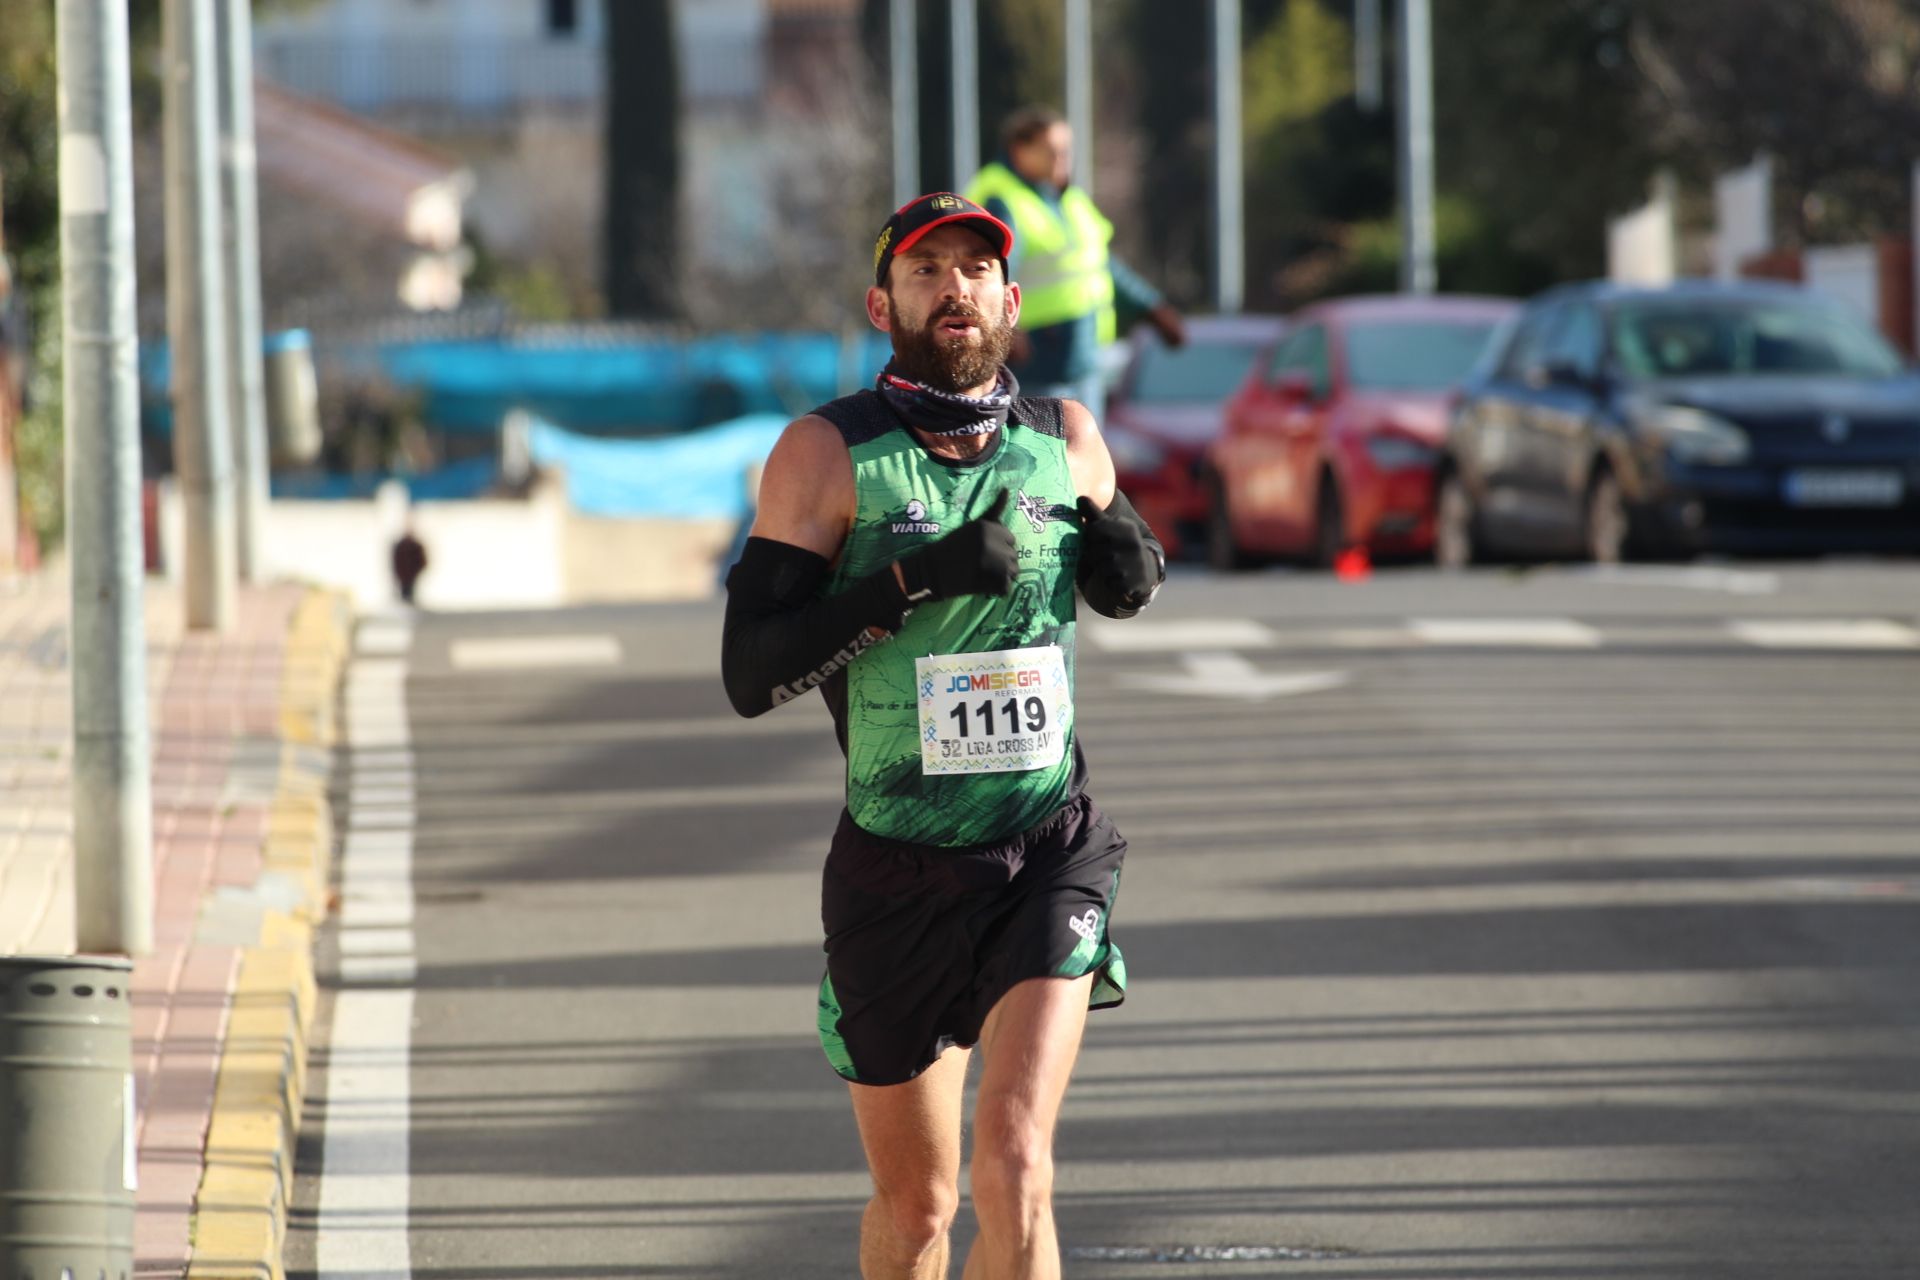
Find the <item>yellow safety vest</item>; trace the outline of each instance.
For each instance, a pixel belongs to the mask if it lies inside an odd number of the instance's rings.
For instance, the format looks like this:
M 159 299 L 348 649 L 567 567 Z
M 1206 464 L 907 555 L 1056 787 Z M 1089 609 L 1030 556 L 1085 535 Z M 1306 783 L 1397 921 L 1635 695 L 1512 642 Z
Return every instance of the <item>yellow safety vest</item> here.
M 1022 297 L 1021 328 L 1038 328 L 1070 321 L 1097 312 L 1098 341 L 1110 344 L 1117 335 L 1113 285 L 1107 252 L 1114 228 L 1083 190 L 1070 186 L 1064 191 L 1057 211 L 1017 174 L 998 162 L 985 165 L 963 195 L 983 207 L 991 199 L 1000 199 L 1010 211 L 1021 254 L 1020 284 Z

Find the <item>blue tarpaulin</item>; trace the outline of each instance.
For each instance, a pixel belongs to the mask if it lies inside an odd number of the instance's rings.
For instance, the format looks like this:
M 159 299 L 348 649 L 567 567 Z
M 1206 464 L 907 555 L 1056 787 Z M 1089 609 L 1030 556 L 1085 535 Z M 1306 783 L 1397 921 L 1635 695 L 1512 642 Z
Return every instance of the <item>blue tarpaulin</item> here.
M 746 481 L 747 468 L 765 458 L 790 418 L 784 413 L 752 415 L 682 435 L 644 440 L 592 438 L 569 432 L 546 422 L 534 422 L 529 433 L 532 456 L 541 465 L 564 467 L 570 505 L 589 515 L 742 518 L 749 509 Z
M 496 431 L 507 411 L 518 408 L 565 429 L 594 435 L 668 433 L 760 413 L 784 414 L 789 420 L 840 394 L 843 378 L 865 386 L 890 354 L 886 335 L 875 332 L 856 339 L 850 350 L 833 334 L 720 335 L 690 339 L 627 340 L 611 344 L 553 343 L 515 338 L 398 344 L 381 348 L 378 361 L 392 382 L 420 393 L 422 418 L 430 425 L 448 431 Z
M 855 386 L 868 385 L 891 353 L 887 335 L 869 331 L 847 341 L 832 333 L 774 333 L 591 341 L 543 335 L 536 331 L 528 336 L 386 343 L 373 352 L 373 364 L 394 385 L 418 396 L 420 418 L 431 428 L 460 433 L 496 433 L 509 410 L 520 409 L 565 429 L 595 435 L 663 435 L 761 412 L 795 417 Z M 139 353 L 144 416 L 149 430 L 165 438 L 170 432 L 170 360 L 165 342 L 143 344 Z

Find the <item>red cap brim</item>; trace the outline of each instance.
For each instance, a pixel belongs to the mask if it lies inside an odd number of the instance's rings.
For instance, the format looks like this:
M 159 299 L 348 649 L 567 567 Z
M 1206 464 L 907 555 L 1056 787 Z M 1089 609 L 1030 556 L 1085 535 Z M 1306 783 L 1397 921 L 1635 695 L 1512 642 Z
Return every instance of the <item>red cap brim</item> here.
M 938 227 L 955 222 L 970 221 L 987 224 L 998 231 L 1001 241 L 998 256 L 1004 258 L 1011 257 L 1015 234 L 1007 224 L 987 213 L 967 211 L 948 215 L 929 222 L 902 239 L 889 256 L 898 256 Z

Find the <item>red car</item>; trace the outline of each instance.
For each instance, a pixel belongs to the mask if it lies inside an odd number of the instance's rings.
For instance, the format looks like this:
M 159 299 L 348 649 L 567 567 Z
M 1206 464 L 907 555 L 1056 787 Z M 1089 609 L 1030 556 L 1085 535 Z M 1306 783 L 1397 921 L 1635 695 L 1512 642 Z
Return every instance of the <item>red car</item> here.
M 1158 536 L 1170 558 L 1203 545 L 1208 499 L 1199 479 L 1202 450 L 1221 428 L 1226 401 L 1242 385 L 1256 360 L 1270 351 L 1284 324 L 1276 316 L 1189 316 L 1184 346 L 1171 350 L 1145 325 L 1132 332 L 1126 367 L 1109 393 L 1101 427 L 1118 472 L 1118 485 Z
M 1382 296 L 1338 299 L 1316 305 L 1289 319 L 1286 337 L 1267 355 L 1228 404 L 1224 429 L 1206 450 L 1202 473 L 1210 502 L 1207 530 L 1208 560 L 1218 568 L 1237 568 L 1275 558 L 1302 558 L 1326 567 L 1345 549 L 1362 546 L 1372 555 L 1413 558 L 1432 554 L 1435 468 L 1444 438 L 1451 391 L 1471 370 L 1496 329 L 1516 312 L 1517 303 L 1495 298 Z

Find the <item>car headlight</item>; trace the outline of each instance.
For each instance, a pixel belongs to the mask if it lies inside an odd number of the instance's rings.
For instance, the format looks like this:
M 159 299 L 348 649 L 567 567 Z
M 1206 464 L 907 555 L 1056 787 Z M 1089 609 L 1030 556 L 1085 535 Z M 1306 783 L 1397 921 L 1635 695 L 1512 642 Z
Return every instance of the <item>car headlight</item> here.
M 1431 467 L 1437 459 L 1438 451 L 1419 441 L 1396 435 L 1372 435 L 1365 438 L 1365 448 L 1374 465 L 1384 471 L 1416 470 Z
M 1107 434 L 1106 441 L 1116 469 L 1123 473 L 1139 474 L 1158 470 L 1165 458 L 1165 451 L 1153 441 L 1129 431 L 1113 430 Z
M 1649 436 L 1659 442 L 1674 460 L 1685 464 L 1736 465 L 1748 460 L 1751 443 L 1746 432 L 1730 421 L 1713 413 L 1685 406 L 1658 406 L 1648 409 L 1643 426 Z

